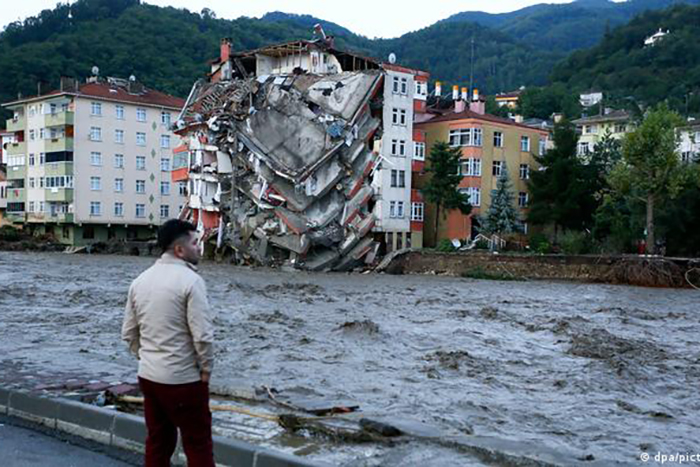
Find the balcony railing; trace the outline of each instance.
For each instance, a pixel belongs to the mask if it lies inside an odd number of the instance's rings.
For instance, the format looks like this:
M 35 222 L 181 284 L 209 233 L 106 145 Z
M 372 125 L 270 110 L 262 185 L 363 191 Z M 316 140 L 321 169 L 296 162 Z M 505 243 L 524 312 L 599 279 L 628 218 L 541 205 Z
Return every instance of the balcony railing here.
M 45 188 L 45 201 L 60 202 L 72 202 L 74 198 L 74 190 L 71 188 Z
M 7 187 L 7 203 L 20 202 L 26 202 L 26 193 L 24 188 L 13 188 Z
M 61 137 L 57 138 L 50 138 L 45 140 L 45 152 L 73 151 L 74 143 L 73 138 L 69 137 Z
M 50 127 L 70 125 L 74 125 L 74 112 L 66 111 L 62 112 L 50 113 L 45 115 L 45 127 Z
M 8 132 L 12 132 L 24 130 L 26 126 L 26 121 L 25 117 L 20 117 L 18 118 L 6 119 L 6 128 Z
M 21 155 L 26 154 L 26 146 L 27 148 L 26 142 L 14 142 L 12 143 L 8 143 L 6 147 L 7 154 L 8 156 L 17 155 Z
M 45 164 L 45 176 L 64 176 L 69 175 L 69 176 L 74 174 L 73 162 L 50 162 Z

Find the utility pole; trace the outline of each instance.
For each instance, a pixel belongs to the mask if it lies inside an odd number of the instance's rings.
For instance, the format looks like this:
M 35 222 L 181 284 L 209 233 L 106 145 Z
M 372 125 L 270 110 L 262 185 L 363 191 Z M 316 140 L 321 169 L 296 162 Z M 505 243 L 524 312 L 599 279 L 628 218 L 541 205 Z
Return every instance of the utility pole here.
M 474 47 L 475 45 L 474 32 L 473 32 L 471 40 L 471 49 L 470 70 L 469 91 L 473 93 L 474 66 Z

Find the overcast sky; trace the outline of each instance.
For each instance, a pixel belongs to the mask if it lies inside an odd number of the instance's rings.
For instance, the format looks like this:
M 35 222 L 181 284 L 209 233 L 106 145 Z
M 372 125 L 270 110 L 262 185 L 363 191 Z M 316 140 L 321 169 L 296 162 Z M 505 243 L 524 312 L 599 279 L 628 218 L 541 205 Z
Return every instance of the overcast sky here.
M 275 11 L 310 15 L 339 24 L 357 33 L 370 37 L 395 37 L 430 25 L 455 13 L 466 11 L 483 11 L 494 13 L 513 11 L 536 3 L 570 3 L 570 0 L 548 0 L 544 1 L 520 0 L 502 0 L 486 2 L 478 0 L 430 0 L 426 1 L 404 0 L 219 0 L 204 1 L 200 0 L 147 0 L 145 3 L 189 9 L 197 12 L 206 7 L 212 10 L 221 18 L 232 19 L 242 16 L 259 17 L 268 12 Z M 0 19 L 1 27 L 11 22 L 38 14 L 41 10 L 53 8 L 58 0 L 28 0 L 14 1 L 4 0 Z

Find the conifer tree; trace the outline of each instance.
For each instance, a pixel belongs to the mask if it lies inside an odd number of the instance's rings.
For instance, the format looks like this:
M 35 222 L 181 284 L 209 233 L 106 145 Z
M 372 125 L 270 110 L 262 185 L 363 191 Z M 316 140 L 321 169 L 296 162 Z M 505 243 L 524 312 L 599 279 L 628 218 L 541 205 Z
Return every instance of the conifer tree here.
M 492 190 L 491 197 L 491 203 L 483 221 L 482 229 L 491 234 L 501 234 L 499 235 L 521 232 L 522 228 L 518 213 L 514 205 L 514 197 L 512 189 L 512 184 L 509 178 L 507 167 L 504 164 L 498 179 L 496 189 Z

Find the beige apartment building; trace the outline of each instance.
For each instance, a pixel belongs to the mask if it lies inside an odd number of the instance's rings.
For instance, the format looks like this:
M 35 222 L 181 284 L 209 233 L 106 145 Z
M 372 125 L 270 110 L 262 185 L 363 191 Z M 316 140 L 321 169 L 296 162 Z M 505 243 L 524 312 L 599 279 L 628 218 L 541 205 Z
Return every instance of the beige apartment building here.
M 93 76 L 83 84 L 71 79 L 62 79 L 60 89 L 44 95 L 17 100 L 3 105 L 15 114 L 7 123 L 7 131 L 14 133 L 14 142 L 6 144 L 7 184 L 7 219 L 38 234 L 49 234 L 65 244 L 80 245 L 101 241 L 124 239 L 134 240 L 152 238 L 155 228 L 169 218 L 176 217 L 185 200 L 185 187 L 171 182 L 172 152 L 178 139 L 170 130 L 170 125 L 184 104 L 183 100 L 146 88 L 132 77 L 128 80 Z

